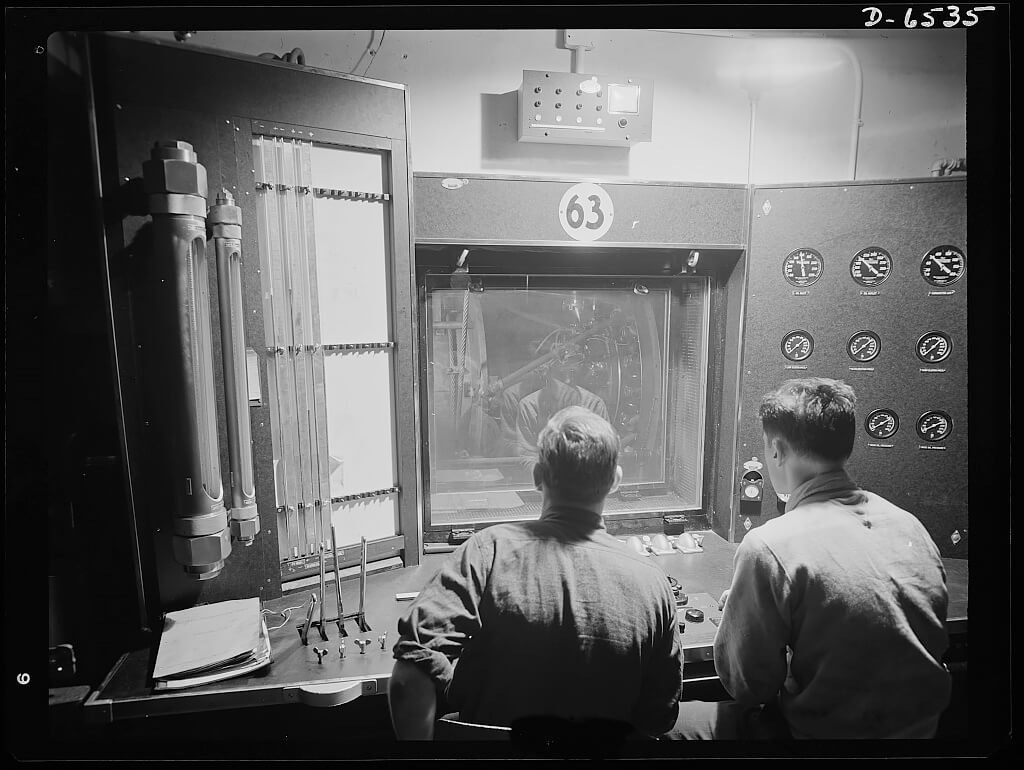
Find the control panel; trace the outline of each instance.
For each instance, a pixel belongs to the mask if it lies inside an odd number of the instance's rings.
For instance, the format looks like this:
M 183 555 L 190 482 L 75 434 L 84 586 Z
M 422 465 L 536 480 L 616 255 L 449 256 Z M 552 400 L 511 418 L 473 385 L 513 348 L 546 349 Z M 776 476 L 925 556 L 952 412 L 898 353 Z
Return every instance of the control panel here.
M 551 143 L 629 147 L 638 142 L 650 142 L 652 134 L 653 80 L 629 75 L 614 76 L 561 72 L 524 70 L 522 84 L 519 90 L 518 140 L 522 142 Z
M 750 456 L 763 443 L 757 413 L 761 395 L 786 378 L 827 377 L 846 381 L 856 391 L 858 424 L 854 448 L 847 466 L 854 481 L 919 517 L 946 558 L 967 556 L 967 284 L 969 280 L 965 180 L 927 180 L 764 187 L 754 189 L 743 375 L 743 420 L 738 456 Z M 764 505 L 748 503 L 748 493 L 759 491 L 742 481 L 733 505 L 732 540 L 736 540 L 782 511 L 769 479 L 763 479 Z

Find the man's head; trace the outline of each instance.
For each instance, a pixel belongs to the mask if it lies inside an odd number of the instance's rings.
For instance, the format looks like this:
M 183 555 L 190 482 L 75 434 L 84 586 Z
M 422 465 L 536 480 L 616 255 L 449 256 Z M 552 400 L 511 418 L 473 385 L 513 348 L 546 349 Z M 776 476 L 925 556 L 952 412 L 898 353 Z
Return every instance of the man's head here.
M 567 504 L 588 507 L 600 506 L 608 494 L 617 489 L 622 473 L 617 463 L 619 444 L 618 436 L 607 421 L 588 409 L 578 406 L 569 406 L 553 415 L 541 432 L 538 441 L 538 461 L 534 468 L 534 480 L 537 488 L 544 491 L 548 499 Z
M 856 429 L 855 403 L 856 395 L 850 386 L 841 381 L 823 378 L 790 379 L 763 396 L 759 412 L 764 434 L 766 462 L 773 485 L 777 492 L 787 493 L 812 475 L 842 466 L 852 452 Z

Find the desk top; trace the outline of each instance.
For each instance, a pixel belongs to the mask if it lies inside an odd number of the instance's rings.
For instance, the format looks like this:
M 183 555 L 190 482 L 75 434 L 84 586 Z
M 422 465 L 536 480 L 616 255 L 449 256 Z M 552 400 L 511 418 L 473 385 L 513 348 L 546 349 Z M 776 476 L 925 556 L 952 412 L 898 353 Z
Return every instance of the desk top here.
M 321 698 L 385 694 L 394 661 L 391 651 L 397 637 L 397 622 L 409 608 L 409 602 L 396 600 L 395 594 L 418 591 L 438 570 L 449 554 L 424 555 L 421 565 L 367 576 L 365 595 L 365 615 L 371 631 L 361 632 L 354 621 L 346 621 L 346 657 L 339 657 L 340 634 L 336 623 L 327 623 L 328 642 L 311 628 L 308 647 L 302 645 L 296 626 L 302 621 L 311 590 L 302 590 L 265 603 L 264 609 L 277 612 L 296 607 L 285 620 L 277 614 L 266 614 L 274 660 L 269 667 L 253 674 L 180 691 L 154 692 L 151 674 L 156 646 L 125 653 L 96 693 L 85 702 L 87 719 L 100 722 L 147 716 L 292 703 L 317 704 Z M 704 533 L 703 552 L 649 557 L 682 585 L 683 591 L 690 595 L 708 594 L 716 599 L 731 583 L 733 555 L 737 547 L 710 531 Z M 944 559 L 950 598 L 947 623 L 950 633 L 966 633 L 968 569 L 967 560 Z M 711 661 L 715 627 L 710 623 L 699 626 L 688 623 L 683 638 L 685 661 Z M 358 608 L 358 579 L 342 580 L 344 611 L 349 614 Z M 324 598 L 325 619 L 336 615 L 335 587 L 330 583 Z M 329 649 L 320 664 L 312 646 Z M 368 639 L 372 642 L 361 654 L 355 639 Z M 379 638 L 385 631 L 388 635 L 382 650 Z

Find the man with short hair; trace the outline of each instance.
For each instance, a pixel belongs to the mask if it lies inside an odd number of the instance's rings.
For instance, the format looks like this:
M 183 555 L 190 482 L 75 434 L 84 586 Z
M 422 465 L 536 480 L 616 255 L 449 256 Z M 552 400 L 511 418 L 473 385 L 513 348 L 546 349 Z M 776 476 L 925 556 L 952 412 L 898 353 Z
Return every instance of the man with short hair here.
M 714 644 L 715 666 L 721 682 L 735 701 L 720 703 L 683 702 L 673 737 L 696 739 L 747 738 L 931 738 L 951 695 L 951 678 L 941 662 L 948 643 L 945 625 L 948 598 L 943 565 L 937 547 L 916 517 L 855 484 L 843 470 L 856 434 L 855 391 L 842 381 L 812 378 L 787 381 L 764 397 L 760 408 L 766 467 L 775 493 L 789 496 L 784 515 L 748 532 L 736 551 L 731 586 L 723 595 L 724 611 Z
M 605 498 L 621 483 L 617 435 L 605 419 L 575 405 L 555 413 L 539 435 L 539 457 L 532 476 L 543 498 L 540 520 L 497 525 L 479 531 L 460 546 L 422 590 L 398 626 L 400 637 L 394 648 L 395 664 L 389 687 L 392 722 L 398 739 L 431 739 L 439 700 L 459 712 L 459 720 L 506 727 L 523 718 L 546 717 L 570 721 L 605 720 L 630 724 L 639 734 L 663 734 L 675 721 L 682 684 L 682 656 L 674 599 L 666 573 L 608 534 L 601 519 Z

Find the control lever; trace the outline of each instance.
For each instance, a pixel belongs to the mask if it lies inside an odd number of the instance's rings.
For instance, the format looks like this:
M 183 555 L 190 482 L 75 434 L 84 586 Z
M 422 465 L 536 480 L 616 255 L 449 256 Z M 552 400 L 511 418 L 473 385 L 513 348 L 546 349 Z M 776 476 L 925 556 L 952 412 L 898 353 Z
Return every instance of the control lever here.
M 333 567 L 335 580 L 337 611 L 337 622 L 340 635 L 344 637 L 348 635 L 344 623 L 345 618 L 343 608 L 342 595 L 342 591 L 339 574 L 337 544 L 335 529 L 333 524 L 331 526 L 331 537 L 333 557 Z
M 311 624 L 314 611 L 317 600 L 316 593 L 310 595 L 310 603 L 307 612 L 305 622 L 299 625 L 298 629 L 303 646 L 308 645 L 308 635 Z
M 356 645 L 360 647 L 360 654 L 365 654 L 365 648 L 371 644 L 371 639 L 356 639 L 355 641 Z

